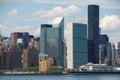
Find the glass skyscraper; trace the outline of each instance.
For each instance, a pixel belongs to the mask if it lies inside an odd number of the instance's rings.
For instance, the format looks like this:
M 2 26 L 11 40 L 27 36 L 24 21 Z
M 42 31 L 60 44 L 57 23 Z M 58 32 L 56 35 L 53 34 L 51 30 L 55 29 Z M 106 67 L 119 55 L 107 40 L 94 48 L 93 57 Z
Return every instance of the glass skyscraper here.
M 99 63 L 99 6 L 97 5 L 88 5 L 88 61 L 94 63 Z
M 99 37 L 100 41 L 99 39 L 99 60 L 101 60 L 101 63 L 105 63 L 104 62 L 107 56 L 107 45 L 109 42 L 109 37 L 105 34 L 101 34 Z
M 118 53 L 118 65 L 120 65 L 120 42 L 117 43 Z
M 63 68 L 64 62 L 63 64 L 64 59 L 63 61 L 64 56 L 62 55 L 64 55 L 63 46 L 64 32 L 63 33 L 64 29 L 63 31 L 64 27 L 64 19 L 63 17 L 59 17 L 55 19 L 53 23 L 53 25 L 51 25 L 45 24 L 41 25 L 41 31 L 40 46 L 40 57 L 43 56 L 43 57 L 45 56 L 49 56 L 53 58 L 53 66 L 62 66 Z
M 86 24 L 76 23 L 69 23 L 67 26 L 67 38 L 66 42 L 67 48 L 67 68 L 70 69 L 77 68 L 81 65 L 86 64 L 88 61 L 88 54 L 87 39 L 87 26 Z
M 99 44 L 103 44 L 106 45 L 109 41 L 109 37 L 105 34 L 101 34 L 99 37 L 100 41 L 99 39 Z
M 110 66 L 114 66 L 115 56 L 115 44 L 113 43 L 108 43 L 107 46 L 107 52 L 108 64 Z

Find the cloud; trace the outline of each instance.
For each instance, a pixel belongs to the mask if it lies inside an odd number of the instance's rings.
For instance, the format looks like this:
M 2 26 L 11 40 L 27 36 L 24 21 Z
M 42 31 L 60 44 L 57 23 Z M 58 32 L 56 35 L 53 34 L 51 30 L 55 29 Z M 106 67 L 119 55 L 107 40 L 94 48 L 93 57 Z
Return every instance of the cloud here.
M 107 15 L 105 16 L 104 16 L 100 22 L 100 27 L 105 31 L 114 31 L 120 29 L 120 17 L 117 15 L 109 15 L 111 16 Z
M 100 26 L 102 29 L 102 33 L 107 33 L 109 37 L 111 42 L 115 42 L 116 43 L 120 41 L 119 37 L 120 39 L 120 34 L 119 36 L 120 32 L 119 29 L 120 31 L 120 16 L 116 15 L 107 15 L 103 17 L 100 22 Z
M 22 26 L 17 26 L 11 31 L 14 32 L 29 32 L 31 35 L 38 36 L 40 35 L 40 28 L 36 29 L 36 28 L 30 25 L 26 25 Z
M 70 4 L 77 5 L 86 6 L 90 4 L 97 4 L 101 6 L 103 8 L 109 8 L 120 9 L 120 1 L 118 0 L 114 1 L 116 0 L 58 0 L 60 1 L 56 0 L 34 0 L 35 3 L 47 3 L 52 4 L 50 3 L 54 4 L 63 4 L 72 5 Z M 53 3 L 53 2 L 54 2 L 55 3 Z
M 32 28 L 32 26 L 28 25 L 24 25 L 26 26 L 17 26 L 11 31 L 16 32 L 29 32 Z
M 16 16 L 18 13 L 19 12 L 18 9 L 14 9 L 12 10 L 6 14 L 8 15 L 6 16 Z
M 2 24 L 0 24 L 0 29 L 3 29 L 5 26 Z
M 48 10 L 40 10 L 36 12 L 35 11 L 32 15 L 32 17 L 47 18 L 51 18 L 61 16 L 69 16 L 74 15 L 74 14 L 79 12 L 80 11 L 79 7 L 75 6 L 76 5 L 71 5 L 65 8 L 63 8 L 59 6 L 52 8 L 54 9 Z
M 0 2 L 8 2 L 10 0 L 0 0 Z
M 39 28 L 35 30 L 34 35 L 36 36 L 40 36 L 40 28 Z
M 22 2 L 24 3 L 25 2 L 37 3 L 41 3 L 54 4 L 61 4 L 64 5 L 62 4 L 69 5 L 77 5 L 86 6 L 90 4 L 97 4 L 101 6 L 103 8 L 109 8 L 116 9 L 120 9 L 120 0 L 0 0 L 0 2 L 19 2 L 17 3 Z

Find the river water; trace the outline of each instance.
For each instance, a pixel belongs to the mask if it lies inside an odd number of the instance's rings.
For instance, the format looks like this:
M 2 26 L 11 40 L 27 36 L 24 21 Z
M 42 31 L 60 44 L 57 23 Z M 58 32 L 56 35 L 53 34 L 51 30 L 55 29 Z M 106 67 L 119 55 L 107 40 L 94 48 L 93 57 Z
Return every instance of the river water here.
M 13 75 L 11 76 L 0 76 L 0 80 L 120 80 L 120 75 Z

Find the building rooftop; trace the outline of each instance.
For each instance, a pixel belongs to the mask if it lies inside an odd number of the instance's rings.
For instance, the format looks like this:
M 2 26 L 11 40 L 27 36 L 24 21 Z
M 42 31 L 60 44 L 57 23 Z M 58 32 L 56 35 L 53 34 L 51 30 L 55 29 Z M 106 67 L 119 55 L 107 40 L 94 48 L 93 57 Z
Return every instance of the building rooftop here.
M 58 24 L 62 21 L 63 17 L 58 17 L 54 19 L 52 24 Z

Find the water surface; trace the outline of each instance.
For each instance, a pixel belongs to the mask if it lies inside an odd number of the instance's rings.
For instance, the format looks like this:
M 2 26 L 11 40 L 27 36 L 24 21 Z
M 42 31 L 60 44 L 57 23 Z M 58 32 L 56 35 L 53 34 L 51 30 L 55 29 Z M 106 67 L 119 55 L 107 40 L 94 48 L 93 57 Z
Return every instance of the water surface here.
M 120 75 L 13 75 L 11 76 L 0 76 L 0 80 L 120 80 Z

